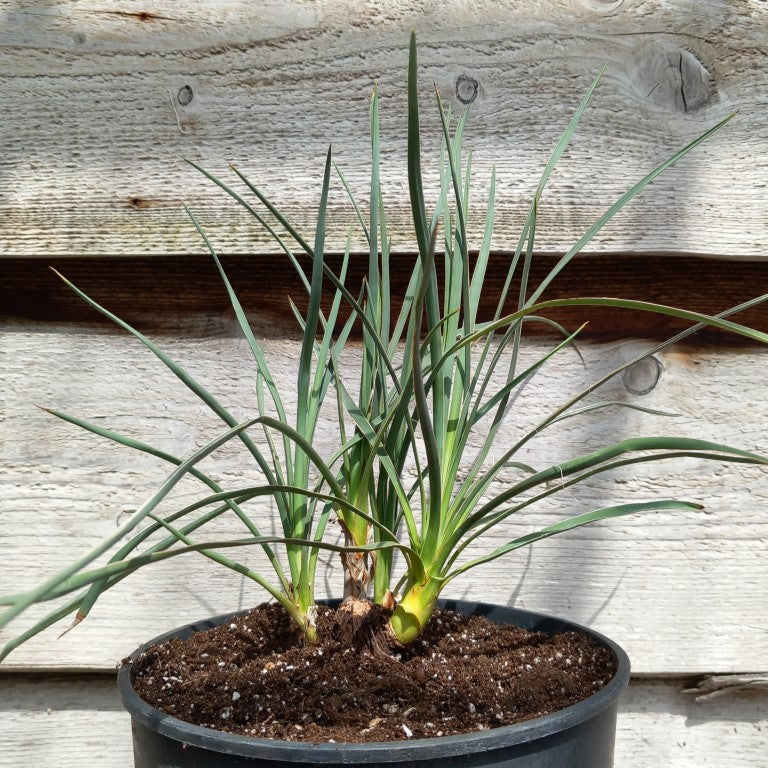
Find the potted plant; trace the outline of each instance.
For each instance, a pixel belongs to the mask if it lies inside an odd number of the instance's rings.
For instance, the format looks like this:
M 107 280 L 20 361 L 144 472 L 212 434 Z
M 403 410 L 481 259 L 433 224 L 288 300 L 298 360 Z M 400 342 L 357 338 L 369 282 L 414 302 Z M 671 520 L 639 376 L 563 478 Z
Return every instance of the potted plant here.
M 273 604 L 249 614 L 220 617 L 174 631 L 136 652 L 119 671 L 119 687 L 133 719 L 136 766 L 277 766 L 285 763 L 474 766 L 612 766 L 617 697 L 630 677 L 627 657 L 613 641 L 558 619 L 494 606 L 443 601 L 449 584 L 472 569 L 541 539 L 601 520 L 647 511 L 699 509 L 698 503 L 661 499 L 599 507 L 483 550 L 483 535 L 498 529 L 512 515 L 600 473 L 633 464 L 685 457 L 764 465 L 768 458 L 705 440 L 662 436 L 631 438 L 541 469 L 520 462 L 520 449 L 552 425 L 578 414 L 639 405 L 587 399 L 591 392 L 638 361 L 709 325 L 765 344 L 768 335 L 727 320 L 728 315 L 768 299 L 765 295 L 715 316 L 633 300 L 595 297 L 544 300 L 545 289 L 606 223 L 655 178 L 728 121 L 721 122 L 660 165 L 614 203 L 536 286 L 529 285 L 540 195 L 567 145 L 601 76 L 596 77 L 547 163 L 513 254 L 500 300 L 490 318 L 480 315 L 494 219 L 495 179 L 491 179 L 484 237 L 476 256 L 470 254 L 466 221 L 471 176 L 460 151 L 466 115 L 454 124 L 437 97 L 443 133 L 439 197 L 429 214 L 422 182 L 415 38 L 411 37 L 408 83 L 408 172 L 413 222 L 418 251 L 407 290 L 398 306 L 389 283 L 391 245 L 379 180 L 379 102 L 375 91 L 371 102 L 371 186 L 368 218 L 339 173 L 370 246 L 364 285 L 348 286 L 349 245 L 336 272 L 325 255 L 326 214 L 333 164 L 328 152 L 314 241 L 311 245 L 244 173 L 234 171 L 261 207 L 200 167 L 271 233 L 308 293 L 305 310 L 293 307 L 302 332 L 293 407 L 280 389 L 213 246 L 192 212 L 190 216 L 215 261 L 254 359 L 258 412 L 243 423 L 153 342 L 66 281 L 86 302 L 137 338 L 220 418 L 227 429 L 185 460 L 77 417 L 51 410 L 58 417 L 125 446 L 165 459 L 174 468 L 157 490 L 109 539 L 37 588 L 0 598 L 4 626 L 33 604 L 76 594 L 3 648 L 1 659 L 26 639 L 74 612 L 76 625 L 87 616 L 102 593 L 139 568 L 193 551 L 249 578 L 272 596 Z M 316 735 L 323 712 L 300 711 L 308 668 L 327 668 L 320 643 L 330 637 L 334 655 L 383 671 L 367 681 L 398 677 L 398 664 L 428 655 L 419 650 L 456 631 L 469 639 L 460 654 L 464 671 L 473 664 L 474 614 L 508 626 L 501 645 L 516 645 L 520 629 L 534 630 L 534 651 L 517 676 L 488 677 L 505 696 L 504 711 L 462 702 L 471 717 L 455 730 L 453 710 L 444 709 L 442 720 L 411 725 L 401 700 L 389 705 L 400 720 L 399 742 L 381 734 L 381 712 L 365 712 L 358 744 Z M 520 391 L 556 355 L 574 345 L 577 335 L 545 316 L 548 310 L 561 307 L 607 307 L 669 314 L 691 326 L 622 365 L 529 426 L 511 444 L 499 438 Z M 224 489 L 200 467 L 204 459 L 233 439 L 243 443 L 266 480 L 262 484 Z M 527 709 L 509 693 L 516 688 L 531 698 L 540 655 L 550 655 L 556 671 L 547 684 L 568 694 L 563 708 L 537 717 L 540 700 Z M 554 636 L 572 640 L 578 629 L 598 670 L 576 704 L 565 667 L 584 664 L 580 650 L 573 660 L 545 644 Z M 337 553 L 344 568 L 343 602 L 318 603 L 315 586 L 321 552 Z M 522 341 L 527 325 L 544 322 L 558 338 L 541 358 L 523 362 Z M 196 501 L 169 513 L 158 509 L 180 479 L 192 476 L 208 490 Z M 251 500 L 272 497 L 283 533 L 265 536 L 246 508 Z M 257 674 L 251 667 L 235 686 L 217 677 L 223 667 L 243 667 L 242 655 L 272 648 Z M 242 537 L 216 540 L 206 536 L 206 527 L 226 513 L 241 521 Z M 270 578 L 236 560 L 239 547 L 261 547 L 274 571 Z M 325 456 L 314 445 L 322 416 L 335 413 L 335 451 Z M 291 688 L 300 696 L 288 723 L 265 691 Z M 193 665 L 205 671 L 196 694 L 183 710 L 167 700 L 190 689 Z M 324 694 L 361 693 L 354 682 L 338 682 Z M 361 336 L 360 354 L 350 359 L 346 348 L 353 331 Z M 513 470 L 517 479 L 499 488 L 500 473 Z M 328 535 L 332 519 L 341 526 L 342 542 Z M 275 689 L 260 688 L 262 678 L 279 680 Z M 294 644 L 277 652 L 276 635 Z M 209 704 L 218 712 L 215 724 L 204 711 Z M 419 687 L 428 687 L 431 677 L 422 670 Z M 96 562 L 112 550 L 107 564 Z

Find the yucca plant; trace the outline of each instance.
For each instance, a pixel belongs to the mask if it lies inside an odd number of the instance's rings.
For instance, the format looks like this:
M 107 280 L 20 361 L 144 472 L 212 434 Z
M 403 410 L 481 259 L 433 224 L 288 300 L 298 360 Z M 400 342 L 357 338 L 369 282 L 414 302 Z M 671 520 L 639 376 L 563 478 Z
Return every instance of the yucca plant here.
M 764 456 L 704 440 L 664 436 L 631 438 L 541 469 L 520 462 L 519 451 L 553 425 L 575 415 L 621 407 L 648 410 L 630 403 L 587 400 L 591 393 L 631 365 L 709 325 L 766 344 L 767 334 L 727 320 L 728 316 L 766 300 L 767 294 L 715 316 L 645 302 L 592 296 L 544 300 L 547 287 L 610 219 L 659 175 L 729 121 L 722 121 L 658 166 L 606 210 L 538 285 L 530 285 L 539 203 L 547 181 L 569 143 L 601 75 L 590 86 L 545 167 L 508 268 L 507 278 L 492 319 L 481 320 L 485 276 L 490 257 L 495 204 L 495 176 L 491 176 L 483 239 L 471 259 L 467 230 L 472 163 L 461 154 L 466 114 L 454 123 L 436 96 L 444 140 L 439 161 L 440 192 L 429 212 L 422 181 L 415 37 L 411 38 L 408 83 L 408 173 L 414 232 L 418 250 L 407 291 L 397 309 L 390 288 L 391 244 L 380 182 L 379 97 L 374 90 L 370 115 L 372 165 L 368 215 L 337 168 L 369 245 L 367 276 L 362 286 L 347 286 L 351 236 L 337 274 L 324 256 L 327 203 L 334 165 L 328 152 L 314 238 L 312 245 L 244 173 L 234 170 L 248 192 L 241 193 L 206 170 L 198 169 L 245 208 L 272 236 L 281 253 L 292 262 L 308 296 L 305 312 L 293 307 L 303 335 L 295 385 L 297 406 L 292 414 L 212 244 L 191 211 L 190 216 L 214 259 L 253 357 L 258 408 L 252 419 L 240 423 L 207 389 L 149 339 L 67 282 L 86 302 L 137 338 L 219 417 L 227 429 L 185 460 L 83 419 L 52 410 L 56 416 L 127 447 L 159 457 L 175 467 L 160 487 L 109 539 L 37 588 L 0 598 L 2 627 L 32 604 L 76 594 L 5 646 L 0 658 L 29 637 L 74 612 L 76 623 L 86 617 L 101 594 L 140 567 L 193 551 L 251 579 L 288 610 L 309 641 L 315 640 L 315 581 L 320 551 L 339 553 L 345 570 L 344 595 L 383 606 L 390 644 L 408 644 L 420 635 L 445 587 L 468 571 L 538 540 L 600 520 L 647 511 L 699 509 L 698 503 L 657 498 L 605 507 L 568 517 L 470 558 L 466 552 L 509 517 L 594 476 L 628 465 L 686 457 L 765 465 Z M 688 322 L 690 327 L 610 372 L 593 385 L 560 403 L 510 445 L 499 440 L 500 430 L 522 387 L 562 350 L 573 346 L 580 329 L 570 332 L 545 316 L 549 309 L 583 306 L 662 313 Z M 199 467 L 206 457 L 235 438 L 243 442 L 265 479 L 261 484 L 225 490 Z M 546 323 L 559 338 L 540 359 L 523 366 L 521 351 L 527 324 Z M 197 478 L 208 490 L 199 500 L 173 512 L 160 514 L 157 507 L 183 477 Z M 266 495 L 275 498 L 282 534 L 265 537 L 247 510 L 248 502 Z M 336 412 L 336 447 L 330 455 L 322 455 L 312 446 L 319 415 Z M 206 526 L 223 514 L 234 515 L 244 527 L 243 537 L 221 540 L 205 537 Z M 238 547 L 262 547 L 274 572 L 270 578 L 233 559 Z M 361 337 L 359 367 L 350 379 L 343 353 L 353 332 Z M 326 530 L 332 514 L 342 523 L 344 543 L 333 543 Z M 520 479 L 499 491 L 499 474 L 512 467 Z M 109 550 L 115 550 L 106 564 L 96 564 Z

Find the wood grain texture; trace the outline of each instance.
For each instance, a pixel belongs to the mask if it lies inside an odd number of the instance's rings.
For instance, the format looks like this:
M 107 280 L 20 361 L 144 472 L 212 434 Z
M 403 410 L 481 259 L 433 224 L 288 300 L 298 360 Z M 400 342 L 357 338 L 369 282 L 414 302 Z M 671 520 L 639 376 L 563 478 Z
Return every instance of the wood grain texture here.
M 629 651 L 636 672 L 662 673 L 751 672 L 764 668 L 768 632 L 762 619 L 768 612 L 768 563 L 764 543 L 768 534 L 768 472 L 738 465 L 716 466 L 690 460 L 676 464 L 655 464 L 603 477 L 500 527 L 485 543 L 490 547 L 571 513 L 602 505 L 651 498 L 686 498 L 705 502 L 704 513 L 657 513 L 589 527 L 544 542 L 477 571 L 451 587 L 450 594 L 544 610 L 591 625 L 619 640 Z M 2 337 L 4 363 L 0 377 L 5 406 L 0 484 L 0 537 L 4 543 L 0 593 L 17 592 L 57 569 L 113 531 L 118 516 L 146 499 L 166 472 L 160 462 L 101 441 L 56 420 L 33 405 L 54 406 L 185 456 L 220 432 L 221 427 L 163 366 L 131 339 L 96 329 L 8 324 Z M 698 436 L 764 452 L 768 402 L 764 396 L 764 356 L 756 350 L 691 347 L 672 350 L 660 358 L 661 378 L 647 395 L 634 395 L 618 380 L 595 396 L 681 413 L 675 420 L 621 409 L 590 418 L 572 418 L 525 448 L 519 460 L 540 468 L 622 438 L 642 433 Z M 203 616 L 248 606 L 263 599 L 265 594 L 198 557 L 188 556 L 137 573 L 107 594 L 82 626 L 57 641 L 55 628 L 17 651 L 7 662 L 12 668 L 105 670 L 148 637 Z M 253 412 L 253 381 L 246 343 L 237 337 L 193 335 L 160 338 L 161 345 L 242 419 Z M 512 440 L 567 394 L 591 383 L 648 343 L 584 344 L 585 368 L 571 351 L 556 357 L 523 393 L 509 419 L 505 440 Z M 272 334 L 269 320 L 256 328 L 280 385 L 291 391 L 299 342 Z M 205 464 L 227 488 L 259 480 L 237 447 L 226 447 Z M 339 568 L 333 559 L 319 586 L 319 593 L 340 594 Z M 264 532 L 276 530 L 275 512 L 267 502 L 252 509 Z M 640 368 L 627 385 L 642 392 L 655 378 Z M 318 448 L 326 451 L 334 440 L 329 421 L 318 430 Z M 195 485 L 182 485 L 175 499 L 189 499 L 200 490 Z M 543 351 L 542 341 L 525 347 L 524 361 Z M 261 562 L 255 552 L 237 552 L 249 565 Z M 221 523 L 215 534 L 241 531 L 234 525 Z M 499 482 L 510 484 L 518 475 L 511 469 Z M 26 626 L 33 613 L 1 636 Z
M 669 768 L 700 768 L 705 765 L 720 768 L 765 768 L 768 743 L 768 695 L 734 695 L 702 703 L 682 694 L 686 682 L 681 680 L 651 681 L 633 680 L 621 701 L 618 719 L 615 764 L 618 768 L 646 768 L 650 765 L 663 765 Z M 121 708 L 114 679 L 108 676 L 77 678 L 38 678 L 7 676 L 0 679 L 0 687 L 5 695 L 0 703 L 0 730 L 5 735 L 0 753 L 0 768 L 31 766 L 38 768 L 80 768 L 84 765 L 98 764 L 100 768 L 125 768 L 132 762 L 130 718 Z M 7 701 L 14 701 L 14 708 L 7 708 Z
M 763 693 L 741 695 L 737 694 L 705 702 L 697 701 L 681 691 L 686 687 L 683 681 L 633 680 L 621 702 L 618 721 L 615 764 L 617 768 L 646 765 L 664 765 L 673 768 L 698 768 L 702 766 L 744 768 L 766 768 L 768 763 L 768 697 Z
M 209 0 L 204 6 L 184 0 L 160 0 L 140 6 L 95 0 L 86 6 L 73 0 L 25 3 L 1 0 L 0 9 L 0 255 L 9 256 L 200 253 L 203 246 L 179 206 L 185 200 L 196 210 L 222 253 L 266 253 L 274 250 L 264 234 L 179 158 L 187 156 L 224 175 L 230 161 L 244 169 L 307 232 L 314 226 L 324 152 L 331 141 L 339 164 L 359 198 L 367 197 L 368 100 L 375 81 L 382 92 L 383 183 L 395 249 L 412 249 L 404 166 L 404 86 L 409 29 L 419 32 L 427 186 L 434 192 L 438 135 L 431 83 L 455 109 L 473 98 L 467 146 L 473 148 L 477 195 L 470 226 L 477 245 L 491 165 L 497 163 L 499 181 L 495 249 L 513 247 L 545 159 L 596 71 L 606 62 L 607 74 L 540 208 L 539 248 L 560 253 L 630 184 L 703 130 L 737 109 L 739 118 L 662 179 L 592 244 L 600 252 L 700 253 L 736 258 L 763 259 L 767 242 L 764 186 L 768 169 L 768 72 L 764 42 L 768 34 L 768 10 L 761 0 L 668 0 L 473 2 L 302 0 L 279 4 L 246 0 Z M 341 251 L 354 215 L 338 182 L 331 195 L 329 248 Z

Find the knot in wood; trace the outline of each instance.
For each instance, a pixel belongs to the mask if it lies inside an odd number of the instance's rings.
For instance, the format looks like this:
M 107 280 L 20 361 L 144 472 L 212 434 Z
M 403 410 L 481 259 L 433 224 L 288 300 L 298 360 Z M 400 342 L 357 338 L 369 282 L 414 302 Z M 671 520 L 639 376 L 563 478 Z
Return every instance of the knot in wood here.
M 705 106 L 712 96 L 713 86 L 711 75 L 693 53 L 672 44 L 657 40 L 643 43 L 635 49 L 634 65 L 630 74 L 632 88 L 640 99 L 651 107 L 669 112 L 684 113 L 694 112 Z
M 581 4 L 587 9 L 601 15 L 610 15 L 621 9 L 624 3 L 624 0 L 581 0 Z

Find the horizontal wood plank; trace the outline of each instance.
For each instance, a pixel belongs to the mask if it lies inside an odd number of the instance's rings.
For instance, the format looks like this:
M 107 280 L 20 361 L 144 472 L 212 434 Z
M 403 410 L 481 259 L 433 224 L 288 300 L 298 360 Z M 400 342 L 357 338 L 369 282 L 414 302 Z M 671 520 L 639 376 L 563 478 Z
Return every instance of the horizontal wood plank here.
M 235 320 L 224 285 L 210 256 L 143 257 L 24 259 L 0 259 L 0 321 L 43 320 L 51 322 L 82 322 L 112 325 L 77 296 L 48 268 L 53 267 L 102 305 L 143 331 L 184 334 L 205 328 L 207 334 L 231 333 Z M 594 254 L 577 260 L 562 272 L 544 294 L 545 299 L 579 296 L 608 296 L 644 300 L 714 314 L 752 298 L 768 288 L 768 262 L 725 262 L 706 258 Z M 288 298 L 303 308 L 307 299 L 299 285 L 295 270 L 286 257 L 237 255 L 224 258 L 225 269 L 245 309 L 274 324 L 274 332 L 295 333 L 298 329 Z M 588 321 L 581 338 L 613 339 L 669 336 L 686 326 L 682 321 L 663 315 L 606 308 L 549 309 L 547 316 L 574 330 Z M 480 319 L 490 319 L 498 303 L 512 256 L 499 252 L 493 255 L 486 274 Z M 402 253 L 392 259 L 391 287 L 395 317 L 416 257 Z M 368 255 L 353 255 L 345 285 L 357 296 L 367 269 Z M 535 288 L 557 263 L 556 257 L 539 253 L 533 263 L 529 285 Z M 768 332 L 768 309 L 760 305 L 731 318 Z M 701 331 L 696 339 L 716 340 L 719 345 L 738 344 L 738 338 L 725 332 Z M 550 327 L 533 323 L 528 331 L 553 334 Z M 328 262 L 338 274 L 342 259 L 328 256 Z M 508 295 L 517 300 L 519 280 L 515 280 Z M 329 305 L 334 293 L 329 284 L 324 305 Z M 506 311 L 514 310 L 511 299 L 506 300 Z
M 231 161 L 248 173 L 305 233 L 314 226 L 323 162 L 329 142 L 355 194 L 364 201 L 368 192 L 368 100 L 375 82 L 382 93 L 383 186 L 395 249 L 413 249 L 405 173 L 405 81 L 408 29 L 419 34 L 427 199 L 434 199 L 439 132 L 432 83 L 455 111 L 472 102 L 466 145 L 474 150 L 476 196 L 470 220 L 473 243 L 478 247 L 492 164 L 499 170 L 495 249 L 512 249 L 546 159 L 595 73 L 606 62 L 606 76 L 540 206 L 539 248 L 552 253 L 567 249 L 625 188 L 707 128 L 736 110 L 739 118 L 656 183 L 652 191 L 623 212 L 591 246 L 599 252 L 701 253 L 734 258 L 763 259 L 766 247 L 764 186 L 768 164 L 768 72 L 764 59 L 768 11 L 761 0 L 691 3 L 687 0 L 450 3 L 437 10 L 426 0 L 352 4 L 331 0 L 299 0 L 279 4 L 246 0 L 208 0 L 204 11 L 188 0 L 157 0 L 147 11 L 119 10 L 108 0 L 24 4 L 0 0 L 0 254 L 6 257 L 202 253 L 202 244 L 180 207 L 183 200 L 196 211 L 223 253 L 271 253 L 269 237 L 180 158 L 187 157 L 224 176 Z M 355 215 L 337 181 L 330 199 L 329 246 L 341 251 Z M 365 247 L 359 227 L 353 233 L 353 248 Z
M 656 498 L 683 498 L 705 502 L 705 512 L 659 513 L 600 524 L 548 540 L 482 568 L 451 586 L 450 595 L 508 603 L 563 615 L 606 632 L 627 647 L 637 673 L 751 672 L 763 668 L 768 632 L 760 618 L 768 613 L 768 564 L 763 543 L 768 535 L 768 472 L 740 465 L 718 466 L 692 461 L 649 465 L 615 473 L 560 494 L 558 499 L 503 525 L 484 542 L 489 548 L 572 513 L 619 502 Z M 161 462 L 100 440 L 45 414 L 34 405 L 55 407 L 185 456 L 221 432 L 221 424 L 135 340 L 99 329 L 9 324 L 2 335 L 4 363 L 0 378 L 5 404 L 0 479 L 0 538 L 4 542 L 0 595 L 32 586 L 114 531 L 117 519 L 149 497 L 167 471 Z M 526 447 L 518 460 L 540 468 L 637 433 L 697 436 L 764 452 L 767 417 L 763 355 L 757 350 L 684 347 L 659 356 L 659 366 L 643 367 L 592 396 L 679 413 L 677 419 L 618 409 L 567 420 Z M 264 599 L 264 592 L 197 556 L 188 556 L 138 572 L 106 595 L 83 624 L 59 640 L 56 627 L 15 652 L 6 663 L 16 669 L 107 669 L 145 639 L 200 617 L 251 605 Z M 648 346 L 640 341 L 583 345 L 584 367 L 572 351 L 561 352 L 522 393 L 509 419 L 502 446 L 535 423 L 552 406 Z M 227 336 L 161 336 L 159 343 L 243 420 L 254 412 L 253 370 L 244 340 Z M 270 322 L 255 326 L 280 387 L 293 392 L 298 340 L 270 336 Z M 239 487 L 260 480 L 241 450 L 228 445 L 204 465 L 227 487 Z M 276 532 L 280 526 L 270 502 L 251 507 L 263 532 Z M 333 558 L 318 587 L 320 595 L 340 593 L 339 567 Z M 317 448 L 325 453 L 334 444 L 332 421 L 320 423 Z M 182 484 L 174 498 L 179 504 L 200 494 L 195 484 Z M 547 344 L 536 340 L 525 347 L 521 364 L 542 353 Z M 239 526 L 221 522 L 209 536 L 241 534 Z M 34 611 L 2 633 L 2 640 L 29 625 Z M 244 563 L 265 565 L 254 551 L 237 552 Z M 520 476 L 512 468 L 499 479 L 507 485 Z
M 649 765 L 663 765 L 672 768 L 700 768 L 709 764 L 721 768 L 757 768 L 765 765 L 766 733 L 768 729 L 768 695 L 738 694 L 702 702 L 682 693 L 687 684 L 684 680 L 651 681 L 634 679 L 620 704 L 615 761 L 617 768 L 645 768 Z M 97 764 L 102 768 L 124 768 L 132 762 L 130 718 L 121 708 L 114 679 L 108 676 L 77 678 L 37 678 L 5 676 L 0 681 L 3 697 L 0 703 L 0 729 L 5 735 L 0 753 L 0 768 L 31 766 L 38 768 L 80 768 L 84 765 Z

